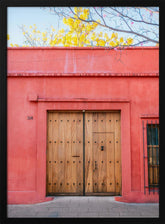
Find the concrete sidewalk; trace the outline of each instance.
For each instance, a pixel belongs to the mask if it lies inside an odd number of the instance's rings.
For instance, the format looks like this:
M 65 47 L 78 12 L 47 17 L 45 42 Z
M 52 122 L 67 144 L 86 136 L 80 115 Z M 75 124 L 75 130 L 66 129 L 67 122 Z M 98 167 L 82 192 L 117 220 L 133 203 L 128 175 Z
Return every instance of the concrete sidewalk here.
M 52 218 L 73 217 L 79 217 L 83 218 L 88 217 L 107 217 L 111 218 L 116 217 L 116 218 L 129 217 L 139 218 L 150 217 L 155 217 L 155 218 L 159 217 L 159 203 L 147 203 L 143 204 L 137 203 L 128 203 L 118 202 L 114 200 L 114 197 L 101 197 L 97 196 L 93 197 L 69 196 L 59 196 L 55 197 L 53 201 L 46 202 L 30 205 L 8 205 L 8 218 L 15 217 L 43 217 L 48 218 L 48 217 Z

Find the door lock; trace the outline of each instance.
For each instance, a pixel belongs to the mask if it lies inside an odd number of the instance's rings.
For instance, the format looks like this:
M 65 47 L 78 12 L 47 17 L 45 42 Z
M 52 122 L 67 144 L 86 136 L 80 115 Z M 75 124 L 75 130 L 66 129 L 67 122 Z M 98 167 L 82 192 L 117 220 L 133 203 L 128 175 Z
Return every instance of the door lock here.
M 101 146 L 101 151 L 105 150 L 104 149 L 104 146 Z

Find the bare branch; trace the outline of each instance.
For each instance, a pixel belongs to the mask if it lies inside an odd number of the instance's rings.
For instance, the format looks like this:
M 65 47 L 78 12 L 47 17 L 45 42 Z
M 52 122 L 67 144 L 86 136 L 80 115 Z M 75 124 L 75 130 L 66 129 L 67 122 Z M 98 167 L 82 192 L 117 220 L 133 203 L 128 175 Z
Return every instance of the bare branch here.
M 159 24 L 149 22 L 145 21 L 144 20 L 141 15 L 141 19 L 143 20 L 137 20 L 132 17 L 130 17 L 127 15 L 125 15 L 119 11 L 114 8 L 110 8 L 120 14 L 122 16 L 131 20 L 132 21 L 139 23 L 143 23 L 154 26 L 159 26 Z M 139 10 L 140 16 L 141 14 Z
M 127 30 L 115 28 L 108 25 L 101 24 L 101 23 L 95 20 L 87 20 L 89 21 L 82 19 L 77 15 L 77 17 L 78 19 L 84 22 L 88 23 L 92 22 L 96 23 L 101 26 L 117 32 L 132 34 L 134 34 L 143 38 L 149 41 L 156 43 L 157 43 L 159 42 L 155 40 L 151 38 L 150 38 L 147 36 L 141 34 L 134 31 Z M 74 13 L 72 9 L 73 14 L 75 14 L 76 16 L 75 11 Z
M 130 45 L 133 46 L 138 46 L 148 42 L 147 40 L 143 40 L 145 41 L 141 41 L 136 44 Z

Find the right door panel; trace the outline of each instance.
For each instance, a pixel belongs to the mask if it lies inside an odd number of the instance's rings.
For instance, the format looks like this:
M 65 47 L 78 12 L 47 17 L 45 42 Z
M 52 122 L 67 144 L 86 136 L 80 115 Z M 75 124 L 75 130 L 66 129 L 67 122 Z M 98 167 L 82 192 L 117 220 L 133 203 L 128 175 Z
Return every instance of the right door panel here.
M 121 195 L 121 161 L 120 138 L 120 112 L 86 112 L 85 115 L 85 195 Z

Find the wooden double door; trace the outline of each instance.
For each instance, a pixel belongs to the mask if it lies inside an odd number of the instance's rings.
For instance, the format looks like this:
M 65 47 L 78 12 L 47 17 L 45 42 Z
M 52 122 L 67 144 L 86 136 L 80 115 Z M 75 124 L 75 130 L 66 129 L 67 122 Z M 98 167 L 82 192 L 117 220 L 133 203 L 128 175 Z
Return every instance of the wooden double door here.
M 120 112 L 54 112 L 48 112 L 47 121 L 47 172 L 46 189 L 47 195 L 121 195 L 121 157 L 120 134 Z

